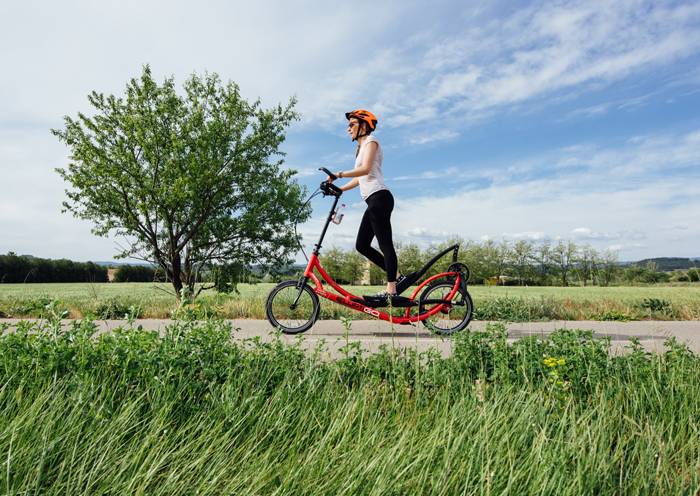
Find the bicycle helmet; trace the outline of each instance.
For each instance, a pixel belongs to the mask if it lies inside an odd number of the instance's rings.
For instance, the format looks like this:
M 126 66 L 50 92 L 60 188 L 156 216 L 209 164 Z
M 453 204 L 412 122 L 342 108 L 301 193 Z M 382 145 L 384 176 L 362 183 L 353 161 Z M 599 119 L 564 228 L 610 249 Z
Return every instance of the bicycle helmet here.
M 369 129 L 366 133 L 362 135 L 358 135 L 353 141 L 361 137 L 366 136 L 376 129 L 378 121 L 375 115 L 368 111 L 363 109 L 360 109 L 344 114 L 349 121 L 353 117 L 359 120 L 368 124 Z

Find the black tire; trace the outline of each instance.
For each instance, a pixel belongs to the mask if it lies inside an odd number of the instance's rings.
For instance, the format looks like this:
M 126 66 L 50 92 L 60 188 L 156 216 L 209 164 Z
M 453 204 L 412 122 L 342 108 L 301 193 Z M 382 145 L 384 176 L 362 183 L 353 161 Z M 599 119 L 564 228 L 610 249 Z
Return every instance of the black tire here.
M 434 316 L 423 321 L 424 326 L 428 329 L 439 334 L 448 335 L 463 330 L 468 326 L 473 314 L 473 304 L 470 295 L 459 288 L 452 301 L 456 303 L 447 310 L 443 309 Z M 430 284 L 423 292 L 420 298 L 419 311 L 420 314 L 426 313 L 439 304 L 423 303 L 424 300 L 437 300 L 446 299 L 451 292 L 454 286 L 454 282 L 444 281 L 437 281 Z
M 281 283 L 274 287 L 268 296 L 265 307 L 268 320 L 274 328 L 279 329 L 286 334 L 295 334 L 307 331 L 313 326 L 319 316 L 320 305 L 318 297 L 306 283 L 295 308 L 290 308 L 298 293 L 297 285 L 299 281 L 289 280 Z

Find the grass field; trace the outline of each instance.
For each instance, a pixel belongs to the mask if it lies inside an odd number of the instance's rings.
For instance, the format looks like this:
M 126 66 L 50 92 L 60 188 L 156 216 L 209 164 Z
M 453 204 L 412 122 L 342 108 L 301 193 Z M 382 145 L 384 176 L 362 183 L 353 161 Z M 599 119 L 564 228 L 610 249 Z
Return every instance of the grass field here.
M 700 483 L 700 433 L 696 421 L 700 405 L 700 359 L 681 344 L 669 342 L 669 351 L 661 355 L 645 353 L 641 346 L 632 346 L 627 354 L 611 357 L 608 341 L 593 340 L 590 331 L 559 330 L 547 340 L 527 338 L 508 345 L 503 324 L 490 324 L 485 331 L 458 333 L 451 358 L 385 346 L 377 355 L 357 356 L 352 349 L 340 360 L 322 360 L 323 350 L 307 354 L 296 345 L 231 340 L 231 325 L 220 321 L 178 321 L 163 334 L 126 326 L 94 339 L 95 325 L 87 319 L 63 330 L 58 319 L 24 324 L 17 331 L 0 334 L 0 489 L 4 494 L 89 495 L 341 495 L 557 494 L 561 495 L 696 494 Z
M 674 286 L 598 287 L 514 287 L 470 286 L 469 291 L 474 301 L 476 319 L 483 320 L 531 321 L 554 320 L 700 320 L 700 286 L 697 282 Z M 149 318 L 169 318 L 179 308 L 172 294 L 172 287 L 166 284 L 138 283 L 103 284 L 73 283 L 69 284 L 0 284 L 0 317 L 33 317 L 50 314 L 52 310 L 68 310 L 73 318 L 88 316 L 107 318 L 123 318 L 127 315 Z M 224 318 L 264 318 L 264 306 L 267 295 L 274 284 L 241 285 L 239 294 L 219 295 L 211 291 L 203 293 L 193 304 L 179 309 L 201 318 L 216 316 Z M 359 312 L 354 312 L 321 299 L 321 319 L 345 317 L 364 318 Z M 350 286 L 350 290 L 359 295 L 376 293 L 381 287 Z

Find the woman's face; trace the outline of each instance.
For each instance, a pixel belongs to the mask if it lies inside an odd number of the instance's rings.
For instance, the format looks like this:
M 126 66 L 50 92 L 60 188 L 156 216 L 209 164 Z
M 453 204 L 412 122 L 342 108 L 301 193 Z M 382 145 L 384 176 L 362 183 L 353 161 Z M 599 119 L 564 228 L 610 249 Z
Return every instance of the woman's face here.
M 352 139 L 356 139 L 358 134 L 359 134 L 360 125 L 359 121 L 355 118 L 351 118 L 348 123 L 348 131 L 350 134 Z

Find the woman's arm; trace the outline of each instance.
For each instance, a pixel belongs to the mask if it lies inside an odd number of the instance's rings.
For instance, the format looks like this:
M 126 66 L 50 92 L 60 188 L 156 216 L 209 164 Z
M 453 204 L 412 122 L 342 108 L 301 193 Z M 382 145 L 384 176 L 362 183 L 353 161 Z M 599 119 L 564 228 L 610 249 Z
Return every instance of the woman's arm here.
M 359 185 L 359 181 L 357 178 L 353 178 L 351 181 L 344 185 L 339 188 L 343 191 L 347 191 L 356 187 Z
M 350 171 L 342 171 L 337 174 L 340 177 L 355 178 L 367 175 L 370 173 L 375 156 L 379 144 L 375 141 L 371 141 L 365 145 L 363 161 L 361 166 Z

